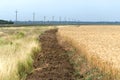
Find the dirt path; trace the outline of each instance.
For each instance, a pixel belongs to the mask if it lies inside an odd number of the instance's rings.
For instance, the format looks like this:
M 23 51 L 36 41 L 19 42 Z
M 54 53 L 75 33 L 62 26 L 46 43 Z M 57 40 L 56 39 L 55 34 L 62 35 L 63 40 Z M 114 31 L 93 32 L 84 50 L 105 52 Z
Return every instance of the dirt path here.
M 56 36 L 57 29 L 55 29 L 47 31 L 39 37 L 40 39 L 41 44 L 42 48 L 42 50 L 36 58 L 34 63 L 34 67 L 35 69 L 33 73 L 29 74 L 26 80 L 75 80 L 74 75 L 73 77 L 74 71 L 73 67 L 69 62 L 69 58 L 67 54 L 65 54 L 66 52 L 58 43 Z

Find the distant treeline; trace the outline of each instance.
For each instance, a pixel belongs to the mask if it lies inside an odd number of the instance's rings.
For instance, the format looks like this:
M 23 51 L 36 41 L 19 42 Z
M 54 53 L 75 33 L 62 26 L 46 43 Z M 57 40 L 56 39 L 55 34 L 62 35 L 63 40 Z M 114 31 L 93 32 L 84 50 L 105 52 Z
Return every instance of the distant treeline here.
M 120 22 L 89 22 L 85 21 L 87 22 L 77 21 L 33 21 L 35 22 L 31 21 L 16 21 L 18 22 L 14 22 L 14 24 L 19 25 L 120 25 Z
M 45 25 L 120 25 L 120 22 L 89 22 L 85 21 L 87 22 L 77 21 L 10 21 L 4 20 L 0 20 L 0 27 L 3 26 L 24 26 L 22 25 L 27 26 L 31 26 L 36 25 L 34 26 Z
M 13 24 L 15 23 L 11 21 L 1 20 L 0 20 L 0 24 Z

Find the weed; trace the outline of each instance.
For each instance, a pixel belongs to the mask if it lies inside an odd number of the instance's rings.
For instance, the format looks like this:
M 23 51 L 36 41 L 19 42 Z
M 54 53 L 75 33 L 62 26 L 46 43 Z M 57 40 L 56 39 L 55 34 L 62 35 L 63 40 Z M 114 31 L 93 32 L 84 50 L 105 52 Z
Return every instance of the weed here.
M 23 38 L 25 35 L 25 33 L 23 32 L 18 32 L 17 31 L 16 36 L 18 39 L 20 38 Z

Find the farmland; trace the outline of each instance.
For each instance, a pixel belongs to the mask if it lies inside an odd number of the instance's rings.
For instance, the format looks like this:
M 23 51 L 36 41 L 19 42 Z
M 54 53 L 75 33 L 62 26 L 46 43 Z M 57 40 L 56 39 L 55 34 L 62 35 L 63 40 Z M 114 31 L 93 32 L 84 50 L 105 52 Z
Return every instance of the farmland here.
M 22 26 L 24 27 L 1 27 L 0 30 L 0 80 L 21 80 L 25 79 L 26 76 L 29 72 L 30 74 L 33 69 L 33 59 L 34 53 L 38 52 L 39 50 L 40 52 L 40 47 L 38 41 L 38 36 L 46 30 L 53 28 L 51 27 L 26 27 Z
M 57 26 L 57 28 L 50 26 L 42 27 L 44 26 L 28 27 L 30 26 L 24 27 L 1 27 L 0 30 L 0 80 L 51 80 L 49 79 L 58 80 L 119 80 L 120 72 L 120 61 L 119 57 L 120 47 L 120 40 L 119 42 L 120 36 L 120 26 L 110 25 L 86 25 L 76 26 L 72 25 L 74 26 Z
M 95 67 L 99 68 L 100 71 L 106 73 L 108 73 L 113 79 L 113 77 L 117 79 L 117 80 L 119 79 L 120 71 L 120 41 L 120 26 L 116 26 L 112 25 L 113 26 L 107 25 L 90 25 L 92 26 L 87 26 L 71 27 L 60 27 L 58 33 L 59 37 L 70 43 L 73 47 L 75 47 L 79 54 L 83 55 L 89 64 L 90 64 Z M 107 79 L 110 80 L 110 79 L 111 78 Z

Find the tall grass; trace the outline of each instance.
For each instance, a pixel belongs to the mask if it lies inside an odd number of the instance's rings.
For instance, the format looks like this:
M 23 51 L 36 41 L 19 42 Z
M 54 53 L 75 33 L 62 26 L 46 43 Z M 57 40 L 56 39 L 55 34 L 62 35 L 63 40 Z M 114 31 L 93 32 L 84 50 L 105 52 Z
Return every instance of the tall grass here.
M 110 76 L 110 77 L 106 79 L 109 80 L 112 78 L 116 79 L 114 80 L 119 80 L 120 78 L 120 57 L 120 43 L 119 38 L 120 40 L 120 26 L 106 26 L 102 25 L 100 26 L 94 25 L 96 26 L 88 26 L 72 27 L 60 27 L 58 32 L 58 36 L 59 36 L 65 40 L 73 45 L 77 50 L 80 54 L 84 55 L 87 60 L 91 65 L 96 67 L 100 69 L 101 71 L 109 74 Z
M 14 27 L 7 28 L 2 27 L 1 29 L 0 27 L 0 80 L 24 80 L 27 74 L 31 72 L 33 69 L 33 65 L 32 67 L 33 61 L 33 59 L 35 51 L 40 51 L 40 47 L 37 38 L 38 40 L 38 36 L 46 30 L 51 28 L 53 27 L 18 27 L 20 28 Z

